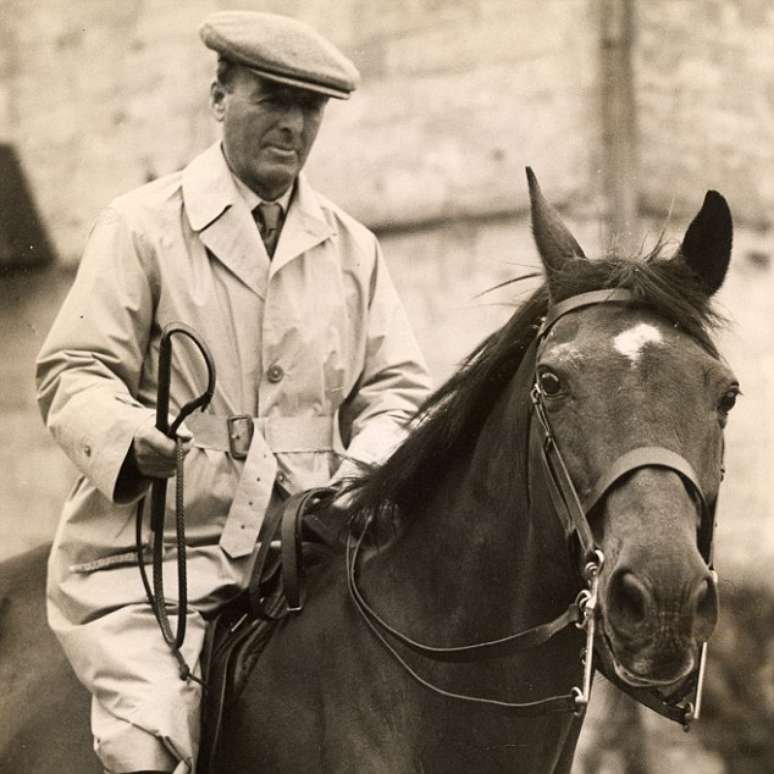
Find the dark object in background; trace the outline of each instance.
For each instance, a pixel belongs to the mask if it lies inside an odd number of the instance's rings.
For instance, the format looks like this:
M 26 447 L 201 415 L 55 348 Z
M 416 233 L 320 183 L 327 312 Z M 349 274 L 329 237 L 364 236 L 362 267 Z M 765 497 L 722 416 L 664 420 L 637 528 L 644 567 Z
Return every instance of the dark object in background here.
M 54 254 L 14 147 L 7 144 L 0 144 L 0 272 L 21 268 L 42 267 L 52 262 L 54 258 Z
M 727 764 L 727 770 L 736 774 L 771 774 L 774 770 L 774 680 L 774 595 L 764 586 L 721 583 L 722 611 L 718 627 L 711 641 L 712 666 L 707 675 L 704 719 L 696 728 L 705 746 L 721 755 Z

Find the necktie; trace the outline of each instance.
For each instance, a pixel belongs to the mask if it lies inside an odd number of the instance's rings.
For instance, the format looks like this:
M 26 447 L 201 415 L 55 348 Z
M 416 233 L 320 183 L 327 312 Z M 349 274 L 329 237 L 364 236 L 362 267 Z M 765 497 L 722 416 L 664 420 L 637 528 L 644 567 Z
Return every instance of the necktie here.
M 282 206 L 276 203 L 261 202 L 253 212 L 267 252 L 270 258 L 273 256 L 278 240 L 282 225 Z

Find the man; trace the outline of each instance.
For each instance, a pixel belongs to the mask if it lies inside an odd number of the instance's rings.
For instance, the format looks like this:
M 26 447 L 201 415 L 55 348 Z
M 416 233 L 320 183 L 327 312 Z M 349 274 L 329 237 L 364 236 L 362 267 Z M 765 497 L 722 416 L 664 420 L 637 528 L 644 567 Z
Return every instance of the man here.
M 207 415 L 193 415 L 184 434 L 189 609 L 183 655 L 189 666 L 197 663 L 205 628 L 203 617 L 245 587 L 260 525 L 277 481 L 289 492 L 344 479 L 359 462 L 376 463 L 400 441 L 405 423 L 429 392 L 428 375 L 372 233 L 313 190 L 301 172 L 318 130 L 327 98 L 347 98 L 357 85 L 357 70 L 338 50 L 307 26 L 285 17 L 251 12 L 221 12 L 210 17 L 199 30 L 204 43 L 219 54 L 217 77 L 210 90 L 210 110 L 223 127 L 222 140 L 183 169 L 117 199 L 96 220 L 77 277 L 37 361 L 39 400 L 45 421 L 81 474 L 66 503 L 49 562 L 48 618 L 82 682 L 91 690 L 94 747 L 107 772 L 192 772 L 197 755 L 200 689 L 195 681 L 183 681 L 146 600 L 133 556 L 135 509 L 153 477 L 169 477 L 175 472 L 175 444 L 154 428 L 160 332 L 171 321 L 187 322 L 207 340 L 218 370 L 217 388 Z M 176 344 L 173 360 L 172 412 L 201 392 L 205 377 L 195 352 Z M 175 546 L 170 540 L 165 553 L 168 597 L 174 593 Z M 238 423 L 244 440 L 250 423 L 255 431 L 248 446 L 228 437 Z

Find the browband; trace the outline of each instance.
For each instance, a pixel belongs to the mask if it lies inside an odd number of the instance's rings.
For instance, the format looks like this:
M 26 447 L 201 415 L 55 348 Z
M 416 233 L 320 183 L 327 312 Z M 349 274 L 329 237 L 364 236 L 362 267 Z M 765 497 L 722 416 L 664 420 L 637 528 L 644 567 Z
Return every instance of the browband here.
M 570 312 L 583 307 L 599 304 L 615 302 L 624 304 L 636 302 L 637 298 L 631 291 L 623 289 L 604 289 L 574 295 L 550 307 L 542 323 L 537 335 L 538 340 L 542 339 L 559 318 Z

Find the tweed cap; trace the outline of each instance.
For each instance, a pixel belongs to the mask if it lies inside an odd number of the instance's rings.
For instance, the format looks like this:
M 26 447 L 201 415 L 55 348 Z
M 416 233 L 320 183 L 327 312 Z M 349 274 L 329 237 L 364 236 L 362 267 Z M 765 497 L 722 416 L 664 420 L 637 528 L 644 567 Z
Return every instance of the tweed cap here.
M 331 43 L 306 24 L 285 16 L 261 12 L 243 11 L 221 11 L 208 16 L 199 29 L 200 36 L 205 45 L 226 59 L 242 65 L 264 78 L 341 99 L 347 99 L 358 85 L 360 77 L 355 65 Z

